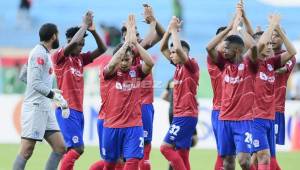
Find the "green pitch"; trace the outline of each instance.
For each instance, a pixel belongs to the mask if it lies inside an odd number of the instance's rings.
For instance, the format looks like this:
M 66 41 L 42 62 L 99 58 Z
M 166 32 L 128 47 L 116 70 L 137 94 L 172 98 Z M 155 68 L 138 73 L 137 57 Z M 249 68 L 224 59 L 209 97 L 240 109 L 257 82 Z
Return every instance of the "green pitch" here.
M 190 158 L 191 166 L 192 170 L 211 170 L 213 169 L 216 153 L 214 150 L 192 149 L 191 151 Z M 48 145 L 44 143 L 38 143 L 32 157 L 27 165 L 27 170 L 42 170 L 44 166 L 50 152 L 50 149 Z M 10 170 L 13 162 L 18 151 L 20 145 L 12 144 L 0 144 L 0 170 Z M 281 166 L 283 170 L 295 170 L 299 164 L 300 158 L 300 152 L 279 152 L 277 157 Z M 75 170 L 88 170 L 89 165 L 90 165 L 99 158 L 98 153 L 98 147 L 87 147 L 83 156 L 77 161 L 75 166 Z M 160 153 L 158 149 L 153 149 L 151 153 L 151 157 L 152 167 L 153 170 L 167 170 L 167 162 L 164 158 Z

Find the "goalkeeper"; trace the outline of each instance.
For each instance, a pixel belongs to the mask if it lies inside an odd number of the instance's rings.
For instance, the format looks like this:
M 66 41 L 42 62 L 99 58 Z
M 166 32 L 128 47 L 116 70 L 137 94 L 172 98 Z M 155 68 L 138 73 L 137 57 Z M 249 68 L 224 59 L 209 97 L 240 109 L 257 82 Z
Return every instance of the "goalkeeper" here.
M 41 141 L 44 139 L 48 142 L 52 149 L 52 151 L 45 167 L 46 170 L 56 170 L 60 160 L 65 151 L 63 139 L 56 121 L 55 116 L 51 111 L 51 100 L 54 100 L 58 106 L 62 107 L 65 111 L 68 106 L 66 102 L 61 95 L 59 90 L 51 89 L 53 84 L 52 64 L 49 51 L 59 47 L 58 32 L 56 25 L 49 23 L 42 25 L 39 31 L 40 43 L 35 46 L 30 52 L 27 64 L 21 73 L 20 77 L 26 84 L 26 91 L 22 109 L 21 122 L 22 131 L 21 134 L 21 147 L 19 153 L 16 158 L 13 165 L 13 170 L 21 170 L 25 169 L 26 162 L 31 156 L 35 147 L 36 141 Z

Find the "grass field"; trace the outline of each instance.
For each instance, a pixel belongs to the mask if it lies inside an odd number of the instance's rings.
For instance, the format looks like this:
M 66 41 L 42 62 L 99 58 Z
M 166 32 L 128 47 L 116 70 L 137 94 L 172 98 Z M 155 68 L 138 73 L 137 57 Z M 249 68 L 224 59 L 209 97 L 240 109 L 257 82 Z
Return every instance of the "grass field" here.
M 212 150 L 192 149 L 190 156 L 191 166 L 192 170 L 212 170 L 216 155 L 216 151 Z M 27 170 L 42 170 L 44 166 L 50 152 L 50 149 L 48 145 L 43 143 L 37 145 L 33 155 L 27 165 Z M 0 144 L 0 170 L 10 170 L 13 162 L 18 151 L 20 145 L 12 144 Z M 300 169 L 296 167 L 299 165 L 300 157 L 300 152 L 279 152 L 277 156 L 280 164 L 283 170 L 295 170 Z M 80 159 L 80 160 L 76 162 L 76 166 L 75 170 L 87 170 L 89 166 L 93 162 L 97 160 L 99 156 L 98 155 L 98 147 L 87 147 L 84 154 Z M 151 157 L 152 167 L 153 170 L 167 170 L 167 162 L 164 158 L 160 153 L 158 149 L 154 149 L 151 153 Z

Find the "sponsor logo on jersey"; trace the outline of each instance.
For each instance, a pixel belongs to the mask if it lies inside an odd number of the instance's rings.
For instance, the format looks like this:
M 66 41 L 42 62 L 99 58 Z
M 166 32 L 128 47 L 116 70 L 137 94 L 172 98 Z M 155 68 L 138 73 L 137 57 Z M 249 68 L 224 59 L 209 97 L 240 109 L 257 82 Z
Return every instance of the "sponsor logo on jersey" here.
M 83 77 L 83 74 L 78 70 L 73 67 L 71 67 L 70 70 L 72 74 L 79 77 Z
M 239 76 L 235 77 L 230 77 L 229 75 L 225 75 L 224 80 L 226 83 L 235 84 L 237 84 L 243 81 L 243 78 Z
M 259 74 L 259 78 L 264 81 L 269 81 L 267 82 L 274 83 L 275 81 L 275 76 L 267 76 L 265 73 L 261 72 Z
M 140 83 L 134 83 L 131 81 L 126 81 L 128 82 L 119 83 L 121 82 L 116 82 L 116 86 L 115 84 L 116 89 L 124 91 L 129 91 L 136 88 L 140 87 Z

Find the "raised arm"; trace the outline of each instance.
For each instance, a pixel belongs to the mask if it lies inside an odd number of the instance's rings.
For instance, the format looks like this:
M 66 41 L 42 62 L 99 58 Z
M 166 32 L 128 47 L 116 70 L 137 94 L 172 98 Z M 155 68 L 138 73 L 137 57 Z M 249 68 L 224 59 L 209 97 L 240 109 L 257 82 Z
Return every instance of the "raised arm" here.
M 254 33 L 253 29 L 250 22 L 247 17 L 246 14 L 245 10 L 244 9 L 244 4 L 243 0 L 239 0 L 241 1 L 237 4 L 237 9 L 240 10 L 240 11 L 242 15 L 243 22 L 245 26 L 247 33 L 251 35 L 251 37 Z
M 179 30 L 181 26 L 181 22 L 182 23 L 177 17 L 173 16 L 170 22 L 169 27 L 170 33 L 171 31 L 172 38 L 174 49 L 178 56 L 182 62 L 182 63 L 186 63 L 188 61 L 188 57 L 186 53 L 184 51 L 181 45 L 179 33 Z
M 171 54 L 168 44 L 171 34 L 169 31 L 169 30 L 165 32 L 161 41 L 160 48 L 160 50 L 167 60 L 168 59 L 170 62 L 171 60 L 170 56 Z
M 94 60 L 95 59 L 105 52 L 107 48 L 106 47 L 101 39 L 99 35 L 96 31 L 95 26 L 93 21 L 92 27 L 91 25 L 88 29 L 91 33 L 93 36 L 95 40 L 97 45 L 97 49 L 94 50 L 91 54 L 91 60 Z
M 147 74 L 151 73 L 152 68 L 154 65 L 154 63 L 149 53 L 138 43 L 136 43 L 136 47 L 143 61 L 142 68 L 143 73 L 146 75 L 149 75 Z
M 64 48 L 64 56 L 68 56 L 70 53 L 84 37 L 85 34 L 87 30 L 91 25 L 92 27 L 93 15 L 91 11 L 88 11 L 84 16 L 83 18 L 82 25 L 79 30 L 74 36 L 71 40 Z
M 165 31 L 158 21 L 156 19 L 154 16 L 153 11 L 151 6 L 147 4 L 143 4 L 144 10 L 144 14 L 143 12 L 145 22 L 150 25 L 150 29 L 149 32 L 143 41 L 140 43 L 143 48 L 148 49 L 152 47 L 161 40 L 165 32 Z
M 152 66 L 153 68 L 154 63 L 149 53 L 137 42 L 136 31 L 135 26 L 136 28 L 136 23 L 135 16 L 133 15 L 129 15 L 127 23 L 127 35 L 126 33 L 125 41 L 128 41 L 131 45 L 135 46 L 143 61 L 142 68 L 142 72 L 146 75 L 147 75 L 151 72 Z
M 127 50 L 129 47 L 129 42 L 125 41 L 120 48 L 113 56 L 112 58 L 104 69 L 103 73 L 105 78 L 109 77 L 115 73 L 117 65 L 120 63 L 121 59 L 121 57 L 125 55 Z
M 218 55 L 216 47 L 217 47 L 217 46 L 225 37 L 230 31 L 232 28 L 232 21 L 227 28 L 218 34 L 214 37 L 213 38 L 208 44 L 206 47 L 206 50 L 208 54 L 211 58 L 214 63 L 217 63 L 217 59 Z
M 286 62 L 292 58 L 292 57 L 296 55 L 297 52 L 294 46 L 289 40 L 285 34 L 282 30 L 278 24 L 275 29 L 283 41 L 283 43 L 285 46 L 287 51 L 282 54 L 281 57 L 281 64 L 282 66 L 286 64 Z
M 258 53 L 261 53 L 262 51 L 265 47 L 270 40 L 271 42 L 272 33 L 277 25 L 279 25 L 280 20 L 280 16 L 276 14 L 273 14 L 269 16 L 269 26 L 267 30 L 263 33 L 259 40 L 257 44 Z

